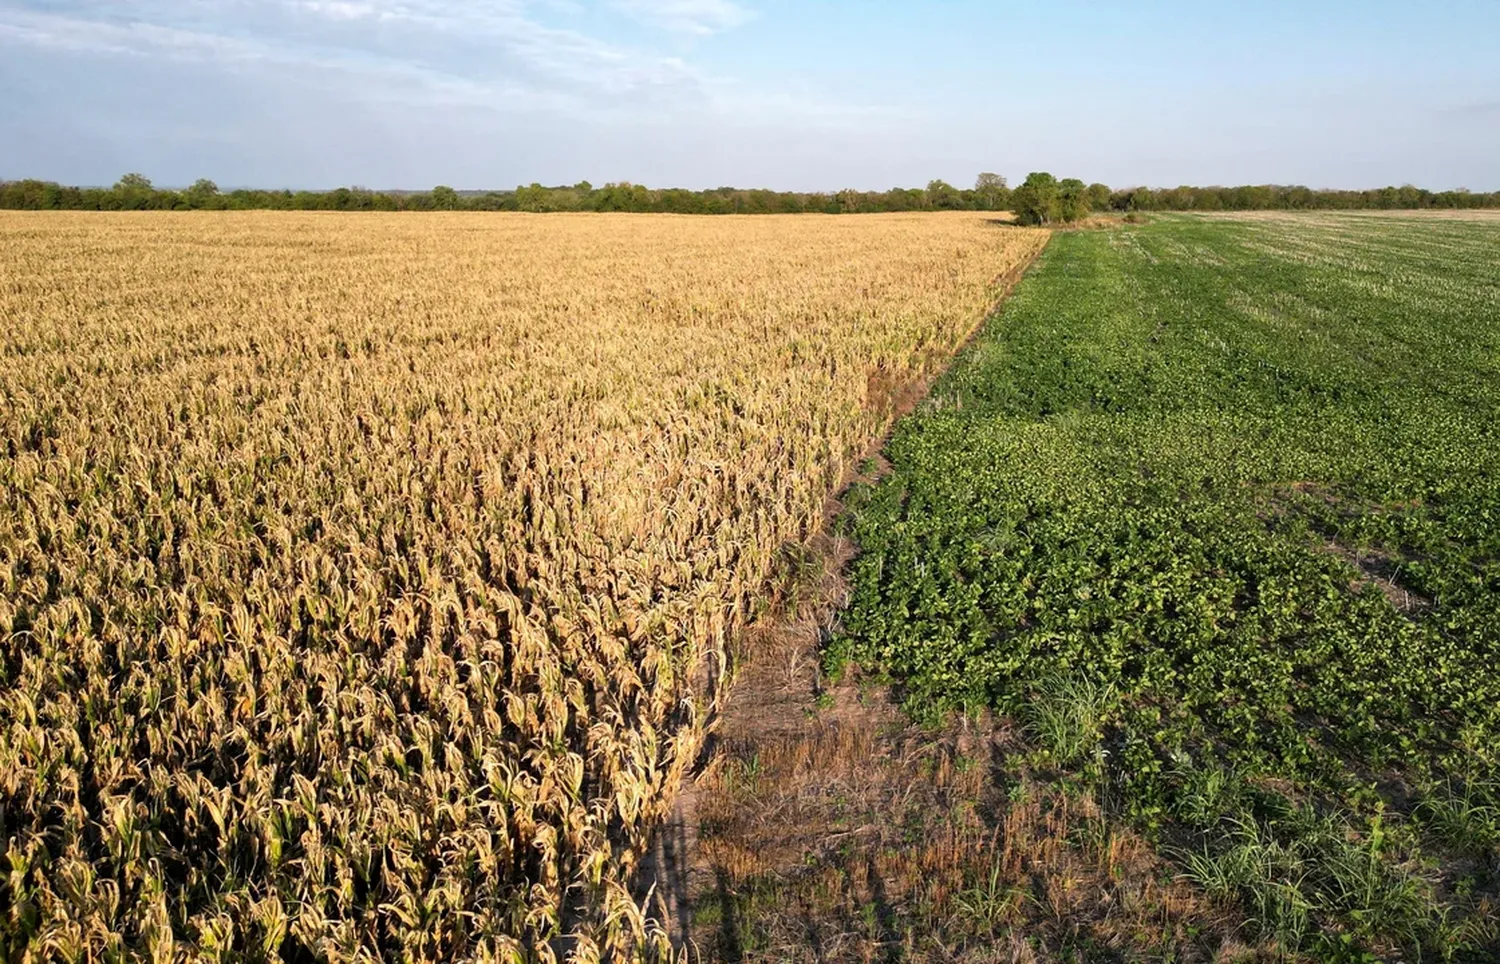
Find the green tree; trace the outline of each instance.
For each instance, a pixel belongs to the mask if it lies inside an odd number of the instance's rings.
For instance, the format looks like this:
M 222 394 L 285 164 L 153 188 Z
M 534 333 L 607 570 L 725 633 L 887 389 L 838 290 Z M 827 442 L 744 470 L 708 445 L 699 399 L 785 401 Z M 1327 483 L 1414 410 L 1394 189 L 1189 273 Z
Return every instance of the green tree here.
M 114 185 L 113 192 L 118 209 L 127 210 L 142 210 L 151 206 L 154 189 L 151 181 L 140 173 L 127 173 Z
M 1095 211 L 1102 211 L 1110 208 L 1111 192 L 1107 185 L 1096 182 L 1088 186 L 1088 194 L 1090 210 Z
M 550 199 L 548 190 L 537 181 L 528 186 L 518 186 L 515 193 L 518 209 L 522 211 L 536 213 L 551 211 Z
M 1010 201 L 1010 191 L 1004 176 L 989 172 L 978 174 L 974 189 L 976 205 L 979 209 L 992 211 L 1003 210 Z
M 455 189 L 446 185 L 437 185 L 430 193 L 432 204 L 435 209 L 448 211 L 457 210 L 462 204 L 462 199 Z
M 1073 223 L 1085 217 L 1090 211 L 1089 191 L 1084 182 L 1076 178 L 1067 178 L 1058 183 L 1057 188 L 1059 217 L 1065 223 Z
M 943 180 L 938 179 L 930 182 L 926 188 L 927 200 L 930 207 L 940 210 L 950 210 L 960 208 L 962 199 L 957 189 Z
M 1060 203 L 1058 195 L 1058 184 L 1054 176 L 1046 172 L 1032 172 L 1012 194 L 1011 205 L 1017 223 L 1025 225 L 1048 225 L 1060 218 Z
M 1147 211 L 1156 210 L 1158 206 L 1155 193 L 1148 187 L 1140 187 L 1130 191 L 1126 206 L 1129 211 Z
M 183 197 L 189 207 L 195 209 L 221 209 L 225 206 L 218 187 L 212 180 L 201 178 L 183 192 Z

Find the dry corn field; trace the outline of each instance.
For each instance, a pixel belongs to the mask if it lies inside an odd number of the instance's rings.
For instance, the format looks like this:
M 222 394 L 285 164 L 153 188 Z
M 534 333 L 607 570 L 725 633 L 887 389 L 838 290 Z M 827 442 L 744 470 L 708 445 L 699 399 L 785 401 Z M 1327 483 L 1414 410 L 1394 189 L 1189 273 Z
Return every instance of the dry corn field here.
M 896 395 L 941 367 L 999 294 L 996 280 L 1032 258 L 1046 237 L 969 214 L 691 219 L 667 216 L 0 214 L 0 897 L 0 955 L 8 959 L 601 959 L 659 954 L 665 939 L 628 890 L 649 837 L 697 754 L 721 687 L 727 643 L 756 615 L 780 555 L 820 527 L 825 499 L 891 420 Z

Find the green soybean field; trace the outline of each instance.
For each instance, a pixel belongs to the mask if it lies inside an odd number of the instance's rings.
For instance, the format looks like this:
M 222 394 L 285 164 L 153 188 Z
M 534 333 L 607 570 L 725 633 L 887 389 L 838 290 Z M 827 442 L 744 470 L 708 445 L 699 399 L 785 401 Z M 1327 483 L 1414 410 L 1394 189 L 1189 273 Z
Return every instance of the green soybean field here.
M 823 657 L 834 675 L 852 666 L 891 683 L 918 720 L 990 710 L 1025 727 L 1028 765 L 1099 801 L 1111 818 L 1142 831 L 1182 877 L 1243 920 L 1246 934 L 1294 956 L 1325 960 L 1500 960 L 1500 219 L 1336 214 L 1160 217 L 1146 224 L 1059 233 L 1008 302 L 889 440 L 884 476 L 850 491 L 842 524 L 858 545 L 850 603 Z

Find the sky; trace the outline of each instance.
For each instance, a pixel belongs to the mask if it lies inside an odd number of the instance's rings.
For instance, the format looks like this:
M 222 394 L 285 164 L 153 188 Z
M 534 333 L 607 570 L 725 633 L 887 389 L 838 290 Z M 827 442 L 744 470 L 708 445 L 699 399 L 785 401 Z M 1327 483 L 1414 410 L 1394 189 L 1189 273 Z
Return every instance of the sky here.
M 1230 3 L 1219 0 L 1034 0 L 1030 2 L 831 0 L 0 0 L 0 179 L 35 177 L 75 184 L 108 185 L 130 171 L 174 187 L 208 176 L 222 186 L 508 189 L 518 184 L 629 181 L 657 187 L 767 187 L 786 190 L 887 189 L 941 178 L 965 187 L 983 170 L 1018 181 L 1035 169 L 1116 186 L 1265 183 L 1358 188 L 1410 183 L 1434 189 L 1500 190 L 1500 0 L 1264 0 Z

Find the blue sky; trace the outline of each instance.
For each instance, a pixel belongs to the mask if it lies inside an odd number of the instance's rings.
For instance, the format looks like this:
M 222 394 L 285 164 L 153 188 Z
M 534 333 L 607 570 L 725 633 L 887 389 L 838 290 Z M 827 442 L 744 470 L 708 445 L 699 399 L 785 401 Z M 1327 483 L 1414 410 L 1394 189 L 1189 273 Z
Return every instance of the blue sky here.
M 1136 3 L 795 0 L 0 0 L 0 178 L 33 177 L 105 185 L 130 170 L 171 186 L 208 176 L 222 185 L 509 188 L 519 183 L 629 180 L 654 186 L 760 186 L 808 190 L 922 185 L 935 176 L 966 185 L 983 169 L 1018 179 L 1038 168 L 1112 185 L 1271 182 L 1354 188 L 1408 182 L 1434 188 L 1500 189 L 1500 0 L 1438 0 L 1420 5 L 1389 2 L 1157 0 Z

